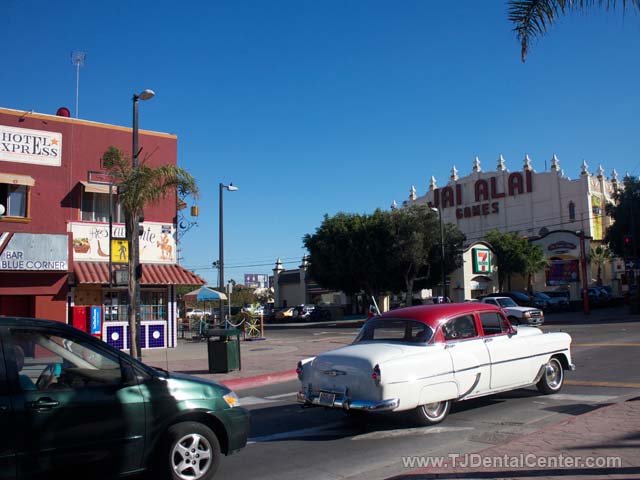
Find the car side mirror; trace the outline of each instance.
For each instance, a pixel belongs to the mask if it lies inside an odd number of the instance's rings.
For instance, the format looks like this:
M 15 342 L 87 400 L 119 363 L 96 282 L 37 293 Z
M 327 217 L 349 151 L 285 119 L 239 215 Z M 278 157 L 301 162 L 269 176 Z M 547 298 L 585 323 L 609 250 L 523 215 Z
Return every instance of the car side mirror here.
M 511 325 L 508 334 L 510 336 L 517 335 L 518 331 L 517 330 L 517 326 L 513 325 Z
M 138 385 L 138 379 L 136 373 L 134 369 L 131 365 L 127 363 L 123 363 L 121 368 L 122 378 L 122 387 L 126 387 Z

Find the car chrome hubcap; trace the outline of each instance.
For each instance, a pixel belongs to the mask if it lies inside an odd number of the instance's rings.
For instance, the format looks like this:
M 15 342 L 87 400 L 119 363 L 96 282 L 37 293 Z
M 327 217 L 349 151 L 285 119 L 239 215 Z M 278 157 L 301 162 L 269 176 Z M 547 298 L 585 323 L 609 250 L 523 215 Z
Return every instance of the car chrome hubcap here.
M 440 417 L 443 413 L 446 405 L 445 402 L 437 402 L 435 403 L 427 404 L 423 406 L 424 411 L 426 416 L 430 418 L 436 418 Z
M 556 361 L 552 361 L 547 364 L 546 371 L 546 377 L 548 385 L 553 389 L 557 388 L 561 385 L 562 381 L 562 372 L 560 367 Z
M 175 443 L 171 453 L 171 464 L 174 472 L 180 479 L 187 480 L 196 480 L 202 478 L 208 470 L 211 464 L 211 446 L 204 436 L 197 434 L 190 434 L 183 437 Z

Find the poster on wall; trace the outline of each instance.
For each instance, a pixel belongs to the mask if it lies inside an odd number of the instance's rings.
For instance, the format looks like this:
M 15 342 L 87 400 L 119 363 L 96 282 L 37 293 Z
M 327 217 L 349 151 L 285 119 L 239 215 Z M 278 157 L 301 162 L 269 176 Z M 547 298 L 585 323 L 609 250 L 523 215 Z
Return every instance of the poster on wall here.
M 591 215 L 593 223 L 593 240 L 602 240 L 603 236 L 603 220 L 602 203 L 602 198 L 596 195 L 591 195 Z
M 73 261 L 97 261 L 108 262 L 110 254 L 108 224 L 96 223 L 71 223 L 70 227 L 73 234 Z M 148 222 L 144 222 L 144 231 L 140 238 L 140 261 L 146 263 L 163 263 L 172 264 L 176 262 L 175 227 L 170 224 Z M 124 237 L 124 225 L 118 224 L 113 226 L 112 237 Z M 120 249 L 117 253 L 119 260 Z M 128 249 L 124 253 L 128 254 Z
M 548 286 L 562 285 L 566 285 L 570 283 L 579 281 L 579 260 L 551 260 L 549 266 L 546 270 L 546 282 Z

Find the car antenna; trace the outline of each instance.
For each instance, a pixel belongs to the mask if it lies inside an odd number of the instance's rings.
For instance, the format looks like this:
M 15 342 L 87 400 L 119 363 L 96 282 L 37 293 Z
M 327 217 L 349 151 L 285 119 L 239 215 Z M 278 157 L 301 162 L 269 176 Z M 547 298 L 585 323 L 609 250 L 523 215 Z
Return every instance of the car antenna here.
M 379 309 L 376 301 L 374 296 L 372 295 L 371 294 L 371 298 L 376 311 L 377 316 L 378 315 L 381 315 L 381 313 Z

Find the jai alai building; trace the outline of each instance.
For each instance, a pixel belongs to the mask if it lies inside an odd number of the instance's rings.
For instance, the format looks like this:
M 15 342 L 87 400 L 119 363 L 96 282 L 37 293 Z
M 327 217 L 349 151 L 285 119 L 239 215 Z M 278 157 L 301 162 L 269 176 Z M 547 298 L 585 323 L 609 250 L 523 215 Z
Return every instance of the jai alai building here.
M 445 223 L 454 223 L 466 236 L 466 248 L 463 254 L 464 265 L 450 276 L 449 294 L 453 301 L 462 301 L 498 291 L 497 274 L 491 246 L 483 242 L 485 235 L 494 228 L 504 232 L 516 232 L 542 247 L 550 267 L 534 276 L 534 289 L 538 291 L 564 289 L 569 291 L 573 300 L 579 300 L 582 283 L 580 271 L 580 232 L 584 232 L 587 256 L 590 248 L 600 243 L 612 219 L 605 215 L 605 205 L 613 202 L 613 194 L 620 186 L 615 169 L 607 179 L 601 165 L 593 174 L 584 160 L 579 177 L 572 180 L 565 175 L 556 156 L 551 157 L 550 171 L 536 172 L 532 167 L 530 158 L 525 156 L 524 161 L 510 170 L 501 154 L 494 168 L 484 171 L 478 158 L 473 161 L 471 172 L 462 178 L 454 165 L 449 180 L 439 185 L 432 176 L 426 194 L 419 197 L 412 185 L 409 198 L 404 204 L 426 204 L 439 210 Z M 619 259 L 614 259 L 611 264 L 603 268 L 603 285 L 611 285 L 615 293 L 622 293 L 624 278 L 624 263 Z M 596 281 L 596 267 L 587 266 L 587 283 L 592 286 Z M 525 280 L 516 275 L 512 280 L 512 289 L 525 288 Z
M 110 282 L 109 205 L 110 196 L 114 206 L 112 234 L 115 239 L 124 237 L 124 216 L 118 202 L 117 190 L 106 181 L 100 158 L 110 145 L 116 146 L 130 156 L 132 132 L 130 128 L 70 118 L 67 108 L 58 109 L 57 116 L 0 108 L 0 315 L 43 318 L 68 323 L 101 336 L 103 340 L 119 348 L 129 349 L 126 282 Z M 142 322 L 141 341 L 143 348 L 171 348 L 177 344 L 176 287 L 180 285 L 203 285 L 205 280 L 177 265 L 176 237 L 177 197 L 172 195 L 145 209 L 144 231 L 140 238 Z M 140 130 L 139 143 L 145 153 L 149 152 L 145 163 L 153 167 L 177 163 L 177 136 L 170 134 Z

